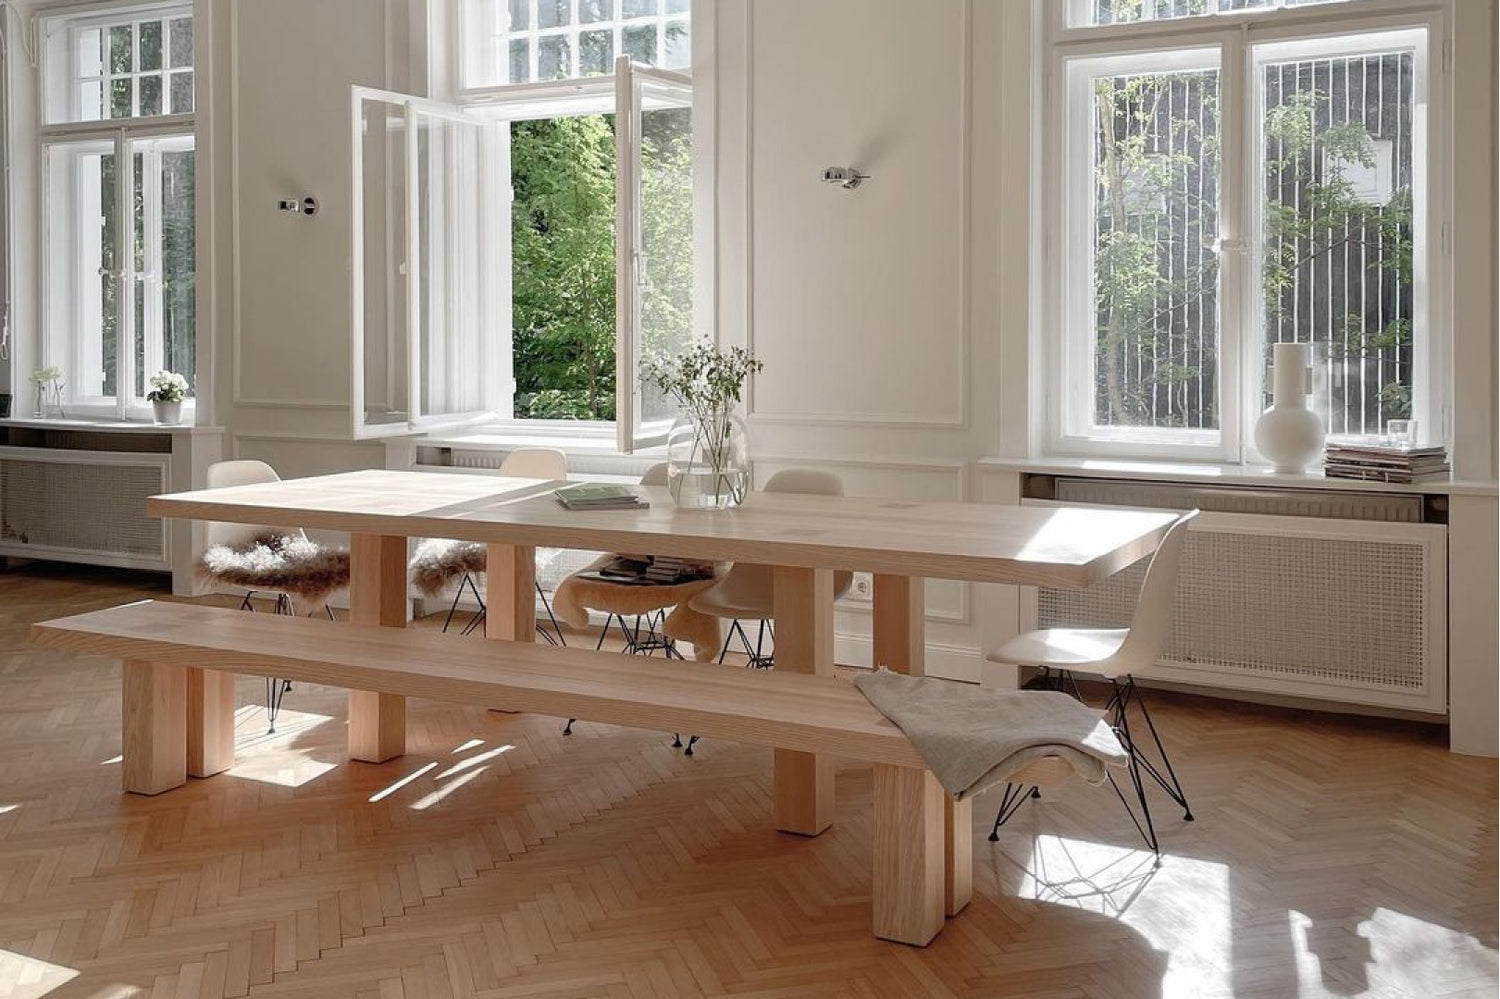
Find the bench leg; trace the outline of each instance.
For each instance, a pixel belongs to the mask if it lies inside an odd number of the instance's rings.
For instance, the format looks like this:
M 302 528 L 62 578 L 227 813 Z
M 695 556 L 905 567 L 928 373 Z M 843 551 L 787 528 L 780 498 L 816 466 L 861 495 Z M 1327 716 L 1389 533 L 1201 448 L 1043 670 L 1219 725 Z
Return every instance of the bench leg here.
M 125 661 L 122 665 L 122 786 L 125 791 L 145 795 L 155 795 L 183 785 L 187 779 L 187 670 L 183 667 L 138 661 Z
M 355 534 L 351 539 L 350 616 L 352 623 L 404 628 L 407 622 L 407 543 L 404 537 Z M 350 759 L 375 763 L 384 762 L 405 753 L 405 698 L 398 695 L 365 691 L 348 691 L 348 738 Z
M 776 670 L 830 676 L 833 672 L 833 575 L 831 571 L 776 566 L 773 572 Z M 834 772 L 832 759 L 816 754 L 777 749 L 775 753 L 775 827 L 781 831 L 810 836 L 818 835 L 832 824 L 834 812 Z
M 217 670 L 188 668 L 186 674 L 187 746 L 187 775 L 200 778 L 212 776 L 230 768 L 234 761 L 234 720 L 235 674 Z
M 973 886 L 972 856 L 973 850 L 973 825 L 972 798 L 959 802 L 945 792 L 944 797 L 944 891 L 946 916 L 955 916 L 971 901 Z
M 873 882 L 874 935 L 880 938 L 923 947 L 935 937 L 944 923 L 944 792 L 929 771 L 878 764 L 874 767 Z

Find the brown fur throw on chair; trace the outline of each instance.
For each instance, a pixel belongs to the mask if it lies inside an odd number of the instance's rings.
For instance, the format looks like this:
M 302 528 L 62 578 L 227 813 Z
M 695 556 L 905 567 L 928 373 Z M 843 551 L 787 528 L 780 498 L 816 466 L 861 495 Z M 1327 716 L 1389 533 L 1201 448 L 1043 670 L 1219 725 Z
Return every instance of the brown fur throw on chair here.
M 411 562 L 410 571 L 412 584 L 426 597 L 435 597 L 467 573 L 477 575 L 485 572 L 487 561 L 487 546 L 480 543 L 441 539 L 424 539 L 417 546 Z
M 664 633 L 671 638 L 692 643 L 697 661 L 712 662 L 718 655 L 723 638 L 718 618 L 692 610 L 687 604 L 693 596 L 716 583 L 718 578 L 701 579 L 673 585 L 632 586 L 588 578 L 584 575 L 607 565 L 615 556 L 605 554 L 581 572 L 570 576 L 559 585 L 553 598 L 553 610 L 561 621 L 580 630 L 589 624 L 589 609 L 627 616 L 650 613 L 660 609 L 672 608 L 664 623 Z
M 324 604 L 333 593 L 348 586 L 350 575 L 350 557 L 348 551 L 318 544 L 300 533 L 294 534 L 267 534 L 240 545 L 215 545 L 205 552 L 198 566 L 198 575 L 213 584 L 246 589 L 284 592 L 316 606 Z

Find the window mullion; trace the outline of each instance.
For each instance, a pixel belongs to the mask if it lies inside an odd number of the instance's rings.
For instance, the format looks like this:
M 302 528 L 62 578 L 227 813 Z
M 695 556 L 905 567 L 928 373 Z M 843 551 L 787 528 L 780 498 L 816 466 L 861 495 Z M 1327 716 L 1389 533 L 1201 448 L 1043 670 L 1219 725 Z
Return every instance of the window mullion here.
M 129 402 L 133 393 L 136 279 L 133 246 L 133 162 L 125 130 L 117 130 L 114 140 L 116 161 L 116 244 L 114 249 L 116 264 L 112 277 L 116 284 L 116 383 L 115 406 L 118 415 L 122 420 L 127 416 Z
M 161 150 L 158 143 L 152 142 L 142 155 L 142 163 L 145 173 L 142 179 L 143 200 L 144 256 L 145 271 L 139 292 L 146 295 L 144 306 L 145 328 L 142 332 L 144 342 L 143 373 L 148 375 L 164 368 L 163 350 L 165 341 L 162 290 L 164 286 L 163 237 L 163 203 Z
M 1257 229 L 1254 206 L 1259 204 L 1254 135 L 1259 118 L 1250 103 L 1256 90 L 1250 77 L 1247 32 L 1243 29 L 1225 35 L 1221 51 L 1220 89 L 1220 272 L 1219 419 L 1224 456 L 1231 461 L 1244 461 L 1244 431 L 1255 422 L 1255 394 L 1249 391 L 1248 376 L 1255 366 L 1253 359 L 1259 352 L 1258 324 L 1252 291 L 1258 279 L 1259 247 L 1252 235 Z

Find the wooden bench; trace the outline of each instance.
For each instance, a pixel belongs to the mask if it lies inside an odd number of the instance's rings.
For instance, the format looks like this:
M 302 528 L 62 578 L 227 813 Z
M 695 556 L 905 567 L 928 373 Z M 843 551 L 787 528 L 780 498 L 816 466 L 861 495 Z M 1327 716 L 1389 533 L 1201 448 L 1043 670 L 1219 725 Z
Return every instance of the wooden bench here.
M 945 794 L 909 740 L 850 684 L 839 678 L 668 661 L 617 654 L 232 611 L 198 606 L 147 601 L 34 625 L 31 638 L 36 644 L 122 660 L 122 784 L 129 793 L 157 794 L 230 768 L 234 757 L 234 674 L 245 674 L 600 722 L 767 746 L 783 751 L 824 753 L 874 765 L 873 890 L 874 934 L 885 939 L 923 946 L 970 900 L 972 828 L 969 802 L 955 803 Z M 1048 782 L 1048 773 L 1025 779 Z

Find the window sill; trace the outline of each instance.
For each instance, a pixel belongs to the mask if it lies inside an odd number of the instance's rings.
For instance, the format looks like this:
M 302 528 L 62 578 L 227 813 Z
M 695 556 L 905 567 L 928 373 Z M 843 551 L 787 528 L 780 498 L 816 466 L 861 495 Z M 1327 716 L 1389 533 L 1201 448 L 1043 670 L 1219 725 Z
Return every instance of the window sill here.
M 613 432 L 601 433 L 597 430 L 569 434 L 554 427 L 532 429 L 520 426 L 489 426 L 460 431 L 430 433 L 413 440 L 417 448 L 444 448 L 462 451 L 507 452 L 526 447 L 541 447 L 559 449 L 570 458 L 570 466 L 577 471 L 621 472 L 638 476 L 649 466 L 665 459 L 665 447 L 643 448 L 629 455 L 620 453 Z
M 1497 484 L 1493 482 L 1439 479 L 1409 484 L 1384 483 L 1327 477 L 1317 469 L 1299 475 L 1278 473 L 1268 466 L 1233 463 L 1186 462 L 1170 460 L 1113 459 L 1071 457 L 1020 458 L 982 458 L 977 464 L 981 471 L 1039 474 L 1066 474 L 1097 478 L 1173 481 L 1197 484 L 1214 484 L 1284 489 L 1307 489 L 1437 495 L 1497 495 Z
M 223 427 L 202 427 L 185 424 L 171 425 L 159 425 L 149 421 L 131 421 L 83 416 L 78 418 L 30 418 L 24 417 L 0 419 L 0 427 L 7 427 L 135 434 L 168 434 L 215 435 L 224 433 Z

